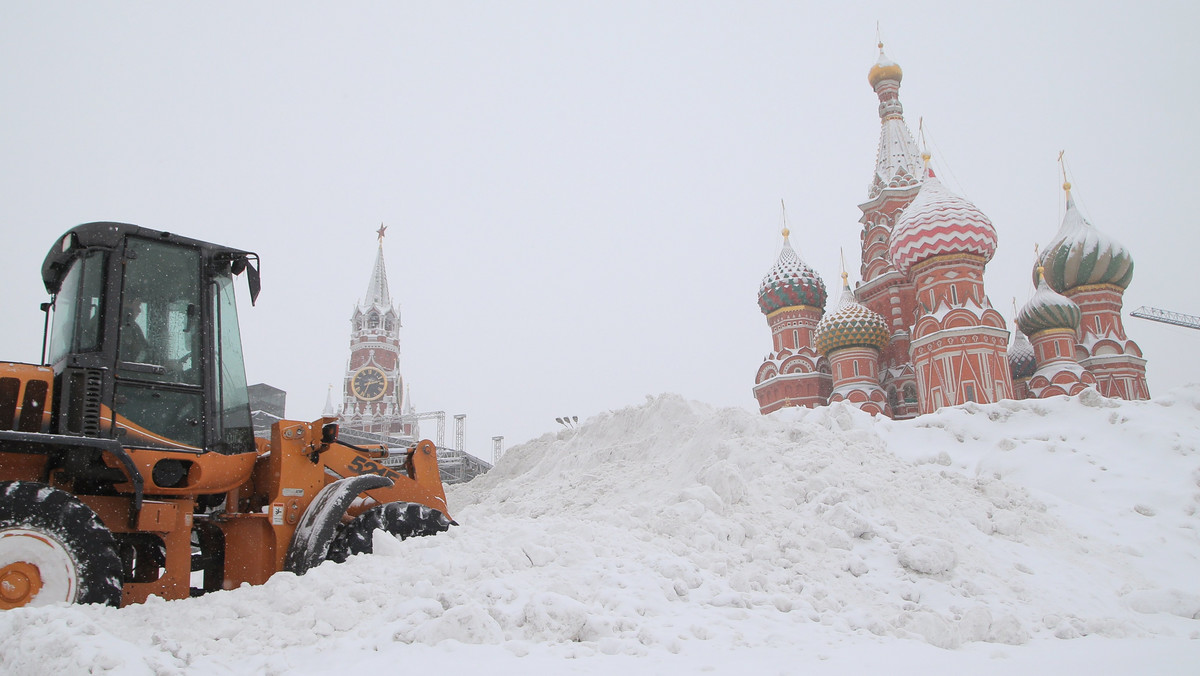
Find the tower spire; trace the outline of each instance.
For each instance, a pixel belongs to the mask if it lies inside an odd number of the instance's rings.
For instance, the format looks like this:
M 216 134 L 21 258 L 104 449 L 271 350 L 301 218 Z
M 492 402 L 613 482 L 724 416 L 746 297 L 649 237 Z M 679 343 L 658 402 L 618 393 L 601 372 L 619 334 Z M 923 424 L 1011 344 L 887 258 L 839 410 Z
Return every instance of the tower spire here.
M 376 232 L 378 237 L 378 248 L 367 291 L 364 300 L 364 307 L 377 306 L 384 309 L 392 307 L 387 277 L 382 243 L 387 227 L 382 224 Z
M 907 187 L 920 182 L 922 168 L 920 151 L 903 117 L 903 107 L 899 101 L 898 94 L 903 73 L 899 65 L 890 59 L 883 50 L 883 41 L 878 40 L 879 57 L 868 73 L 868 80 L 879 100 L 878 113 L 882 124 L 875 174 L 867 196 L 874 199 L 883 189 Z
M 333 385 L 329 384 L 327 392 L 327 396 L 324 408 L 322 414 L 325 417 L 337 416 L 337 412 L 334 406 L 332 397 Z

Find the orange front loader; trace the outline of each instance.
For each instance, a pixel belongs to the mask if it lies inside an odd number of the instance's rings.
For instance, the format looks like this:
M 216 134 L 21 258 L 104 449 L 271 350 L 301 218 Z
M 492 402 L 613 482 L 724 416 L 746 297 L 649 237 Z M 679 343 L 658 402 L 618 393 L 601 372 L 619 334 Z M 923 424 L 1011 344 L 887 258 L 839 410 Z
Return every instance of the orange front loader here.
M 44 365 L 0 363 L 0 609 L 60 602 L 128 604 L 156 595 L 170 600 L 264 581 L 280 570 L 301 574 L 321 562 L 370 551 L 373 532 L 379 528 L 401 537 L 434 534 L 450 526 L 434 443 L 424 440 L 407 448 L 403 473 L 377 462 L 387 450 L 361 448 L 339 441 L 335 419 L 276 422 L 267 441 L 253 436 L 233 289 L 234 278 L 245 274 L 253 302 L 260 288 L 256 254 L 126 224 L 92 223 L 73 228 L 57 241 L 43 263 L 42 278 L 49 293 Z

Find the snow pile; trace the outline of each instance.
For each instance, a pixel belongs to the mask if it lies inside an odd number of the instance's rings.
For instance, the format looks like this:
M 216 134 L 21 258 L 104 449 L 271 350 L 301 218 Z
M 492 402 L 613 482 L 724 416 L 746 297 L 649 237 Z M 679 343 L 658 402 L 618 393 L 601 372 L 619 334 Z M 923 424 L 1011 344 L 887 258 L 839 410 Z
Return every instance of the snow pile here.
M 320 566 L 301 578 L 281 573 L 265 584 L 178 602 L 156 601 L 123 609 L 76 607 L 25 609 L 0 614 L 0 673 L 311 673 L 344 664 L 409 666 L 419 656 L 456 654 L 477 645 L 548 672 L 565 663 L 532 661 L 542 656 L 607 659 L 601 671 L 629 668 L 624 655 L 659 661 L 702 649 L 766 655 L 838 642 L 994 650 L 1056 638 L 1099 637 L 1129 641 L 1200 638 L 1200 534 L 1200 387 L 1190 387 L 1151 402 L 1112 402 L 1090 392 L 1071 398 L 952 408 L 905 423 L 874 419 L 844 404 L 763 416 L 736 409 L 716 409 L 666 394 L 511 449 L 490 474 L 449 491 L 454 516 L 463 525 L 437 537 L 403 541 L 376 534 L 376 554 Z
M 908 422 L 877 421 L 844 404 L 763 418 L 740 410 L 715 410 L 668 395 L 594 420 L 577 433 L 537 440 L 511 452 L 493 473 L 463 488 L 454 497 L 471 505 L 465 518 L 541 523 L 548 535 L 533 562 L 537 579 L 572 582 L 571 599 L 591 607 L 592 636 L 528 637 L 563 640 L 615 638 L 629 651 L 633 642 L 671 644 L 700 613 L 710 616 L 705 632 L 730 620 L 720 638 L 737 645 L 759 645 L 785 641 L 806 621 L 886 636 L 917 637 L 949 649 L 971 640 L 1019 644 L 1034 636 L 1140 636 L 1200 629 L 1171 617 L 1146 617 L 1148 607 L 1190 619 L 1200 617 L 1200 597 L 1193 576 L 1200 552 L 1195 511 L 1200 477 L 1200 392 L 1194 389 L 1156 403 L 1117 403 L 1089 393 L 1073 399 L 957 408 Z M 573 576 L 583 564 L 659 587 L 638 590 L 636 598 L 661 602 L 632 616 L 609 602 L 600 570 L 594 587 L 580 588 Z M 739 631 L 736 625 L 750 616 L 765 624 L 760 631 Z M 505 630 L 524 638 L 520 621 Z M 581 548 L 580 537 L 600 544 Z

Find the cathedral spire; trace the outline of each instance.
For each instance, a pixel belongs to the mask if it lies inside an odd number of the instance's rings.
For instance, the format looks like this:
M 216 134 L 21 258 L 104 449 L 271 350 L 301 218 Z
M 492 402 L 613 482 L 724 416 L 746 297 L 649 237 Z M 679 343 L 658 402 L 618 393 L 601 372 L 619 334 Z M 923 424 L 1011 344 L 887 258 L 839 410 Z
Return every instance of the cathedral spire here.
M 384 259 L 383 246 L 382 242 L 387 228 L 382 224 L 377 232 L 379 244 L 377 254 L 364 301 L 364 307 L 376 306 L 385 309 L 392 307 Z
M 878 110 L 882 125 L 875 174 L 869 189 L 869 198 L 874 198 L 884 189 L 910 186 L 921 180 L 923 164 L 920 151 L 903 117 L 903 107 L 897 97 L 903 74 L 901 68 L 886 55 L 881 40 L 878 44 L 879 56 L 876 63 L 869 71 L 868 80 L 880 100 Z

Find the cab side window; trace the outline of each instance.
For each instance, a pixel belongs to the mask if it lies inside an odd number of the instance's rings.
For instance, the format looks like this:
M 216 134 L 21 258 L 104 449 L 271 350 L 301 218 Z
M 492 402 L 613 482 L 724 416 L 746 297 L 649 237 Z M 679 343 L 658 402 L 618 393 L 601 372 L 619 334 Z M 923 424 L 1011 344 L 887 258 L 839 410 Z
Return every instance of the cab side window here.
M 127 245 L 122 298 L 118 371 L 145 380 L 200 385 L 202 373 L 199 362 L 201 302 L 199 264 L 199 253 L 193 250 L 146 240 L 130 239 Z
M 114 400 L 115 424 L 123 428 L 127 445 L 200 450 L 204 445 L 203 363 L 201 359 L 202 323 L 200 253 L 196 250 L 158 241 L 130 238 L 126 244 L 121 296 L 117 361 L 117 382 Z

